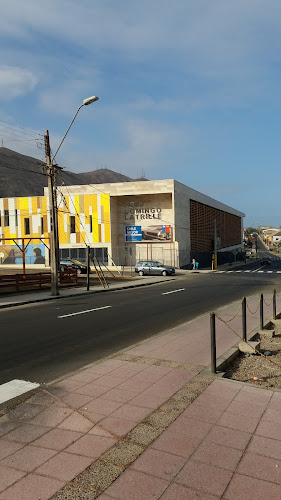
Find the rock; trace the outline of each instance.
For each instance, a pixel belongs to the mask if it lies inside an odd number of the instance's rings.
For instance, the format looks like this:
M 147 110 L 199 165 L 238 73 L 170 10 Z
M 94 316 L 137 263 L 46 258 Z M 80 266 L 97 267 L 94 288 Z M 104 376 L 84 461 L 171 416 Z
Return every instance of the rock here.
M 260 342 L 249 341 L 249 342 L 240 341 L 238 345 L 239 351 L 245 354 L 254 354 L 256 353 L 255 349 L 259 351 L 260 347 Z

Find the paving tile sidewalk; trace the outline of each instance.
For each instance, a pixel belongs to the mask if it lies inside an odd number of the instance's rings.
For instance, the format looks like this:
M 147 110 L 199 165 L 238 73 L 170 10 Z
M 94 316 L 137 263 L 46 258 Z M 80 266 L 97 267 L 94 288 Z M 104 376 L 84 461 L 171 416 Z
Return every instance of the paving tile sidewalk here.
M 259 389 L 235 382 L 213 379 L 200 373 L 210 362 L 209 333 L 209 316 L 205 315 L 193 321 L 172 329 L 137 346 L 125 350 L 110 358 L 87 367 L 62 380 L 44 388 L 0 418 L 0 500 L 91 499 L 95 498 L 124 500 L 183 499 L 247 498 L 281 500 L 281 466 L 281 393 Z M 218 329 L 218 354 L 235 344 L 237 339 L 224 323 Z M 234 316 L 238 306 L 236 302 L 218 312 L 226 319 Z M 241 332 L 241 318 L 238 313 L 232 324 Z M 254 314 L 249 320 L 248 328 L 257 324 L 257 318 Z
M 216 380 L 183 412 L 181 416 L 166 429 L 137 460 L 133 462 L 121 476 L 102 494 L 98 498 L 102 500 L 116 499 L 125 500 L 158 499 L 167 500 L 200 499 L 253 500 L 281 500 L 281 426 L 273 419 L 281 416 L 281 393 L 250 387 L 244 384 Z

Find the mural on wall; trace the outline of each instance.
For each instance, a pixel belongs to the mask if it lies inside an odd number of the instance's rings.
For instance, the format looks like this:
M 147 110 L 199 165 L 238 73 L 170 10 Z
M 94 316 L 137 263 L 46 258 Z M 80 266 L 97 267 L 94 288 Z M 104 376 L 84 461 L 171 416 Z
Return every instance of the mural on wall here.
M 22 255 L 22 251 L 15 245 L 0 245 L 0 263 L 5 264 L 22 264 L 23 262 Z M 41 244 L 35 245 L 29 244 L 25 252 L 25 258 L 26 264 L 45 264 L 45 245 Z
M 19 248 L 15 245 L 0 245 L 0 263 L 5 264 L 15 264 L 22 263 L 22 253 Z
M 35 264 L 45 264 L 45 247 L 43 244 L 35 246 L 31 245 L 28 246 L 27 250 L 31 247 L 32 249 L 33 257 L 30 256 L 31 260 L 33 258 L 34 261 L 30 263 Z M 25 255 L 28 256 L 28 254 Z

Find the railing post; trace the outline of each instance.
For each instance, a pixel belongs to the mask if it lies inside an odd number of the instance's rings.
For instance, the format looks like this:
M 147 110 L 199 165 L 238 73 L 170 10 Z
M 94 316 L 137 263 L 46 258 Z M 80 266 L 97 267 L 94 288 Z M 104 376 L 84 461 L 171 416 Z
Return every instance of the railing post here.
M 243 297 L 242 304 L 242 323 L 243 335 L 243 339 L 246 343 L 247 339 L 247 332 L 246 315 L 246 297 Z
M 273 296 L 273 318 L 275 321 L 276 317 L 276 289 L 274 289 Z
M 210 324 L 211 344 L 211 372 L 215 374 L 216 372 L 216 332 L 215 317 L 216 317 L 215 313 L 211 313 L 210 316 Z
M 263 330 L 264 324 L 264 318 L 263 301 L 263 295 L 261 292 L 260 297 L 260 329 Z
M 87 245 L 87 251 L 86 249 L 87 253 L 87 292 L 90 288 L 90 247 L 91 246 Z

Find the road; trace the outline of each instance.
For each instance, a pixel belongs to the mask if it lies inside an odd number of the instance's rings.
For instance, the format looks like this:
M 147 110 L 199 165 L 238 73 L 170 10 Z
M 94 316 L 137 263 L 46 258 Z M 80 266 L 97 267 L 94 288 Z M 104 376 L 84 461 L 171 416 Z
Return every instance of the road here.
M 276 273 L 269 274 L 247 273 L 213 273 L 195 274 L 180 274 L 172 280 L 149 286 L 69 298 L 61 298 L 54 301 L 0 310 L 1 327 L 0 340 L 0 385 L 16 378 L 42 383 L 51 381 L 85 365 L 165 330 L 240 298 L 264 291 L 281 290 L 281 276 Z

